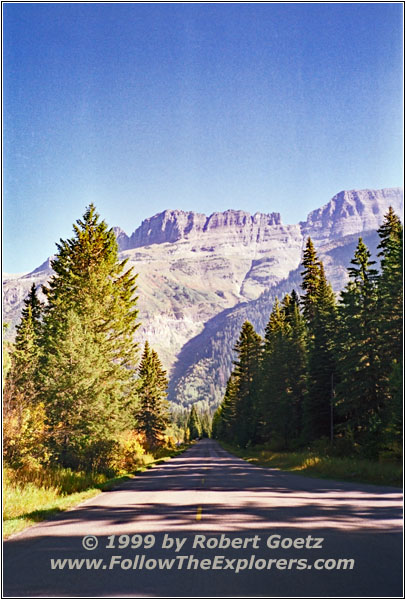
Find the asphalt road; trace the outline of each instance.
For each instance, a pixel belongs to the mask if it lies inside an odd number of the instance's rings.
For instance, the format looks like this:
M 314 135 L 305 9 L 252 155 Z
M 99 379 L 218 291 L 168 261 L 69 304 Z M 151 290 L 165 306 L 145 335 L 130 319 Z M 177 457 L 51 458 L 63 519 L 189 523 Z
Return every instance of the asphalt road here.
M 201 440 L 182 455 L 141 475 L 111 492 L 106 492 L 51 520 L 37 525 L 5 541 L 3 551 L 3 597 L 340 597 L 402 597 L 402 495 L 399 489 L 308 478 L 253 466 L 227 453 L 212 440 Z M 64 569 L 52 568 L 51 560 L 66 559 Z M 82 568 L 69 568 L 69 559 L 80 559 Z M 83 545 L 84 536 L 97 536 L 97 548 L 93 538 L 87 538 L 88 550 Z M 100 561 L 99 568 L 86 564 L 86 559 Z

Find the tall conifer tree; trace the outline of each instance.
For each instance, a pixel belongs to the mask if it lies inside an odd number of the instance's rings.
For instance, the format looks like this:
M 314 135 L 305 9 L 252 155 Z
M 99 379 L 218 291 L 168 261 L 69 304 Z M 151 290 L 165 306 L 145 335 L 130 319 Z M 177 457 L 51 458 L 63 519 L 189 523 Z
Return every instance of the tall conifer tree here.
M 39 340 L 41 331 L 41 317 L 43 305 L 39 300 L 36 291 L 35 285 L 33 284 L 27 297 L 24 301 L 24 305 L 21 314 L 21 319 L 16 328 L 16 337 L 13 350 L 11 354 L 11 368 L 8 374 L 5 390 L 5 402 L 6 406 L 11 402 L 28 405 L 37 399 L 39 394 L 38 368 L 39 364 L 40 350 Z
M 286 339 L 285 346 L 285 363 L 288 367 L 286 380 L 287 386 L 286 391 L 289 408 L 288 416 L 289 420 L 285 429 L 287 432 L 285 443 L 287 445 L 289 435 L 289 444 L 295 443 L 298 444 L 302 440 L 303 428 L 303 420 L 304 402 L 306 387 L 307 361 L 306 329 L 304 319 L 300 312 L 299 299 L 294 289 L 290 297 L 290 301 L 285 310 L 285 316 L 286 326 L 285 335 Z
M 232 372 L 227 382 L 225 394 L 222 402 L 219 408 L 220 409 L 213 417 L 213 427 L 214 437 L 230 442 L 233 442 L 235 437 L 235 430 L 237 426 L 236 419 L 236 405 L 238 389 L 238 381 L 234 372 Z
M 261 372 L 261 392 L 260 411 L 261 439 L 265 442 L 274 441 L 274 437 L 286 439 L 284 427 L 286 408 L 285 396 L 286 386 L 287 367 L 284 354 L 284 338 L 286 330 L 286 314 L 284 308 L 276 297 L 269 320 L 265 329 L 264 350 Z M 286 309 L 287 303 L 286 296 L 284 301 Z
M 378 230 L 380 240 L 378 256 L 381 260 L 381 273 L 378 280 L 379 311 L 381 315 L 380 324 L 380 332 L 381 336 L 380 351 L 386 363 L 386 369 L 391 368 L 392 362 L 401 360 L 402 354 L 403 308 L 403 227 L 399 219 L 390 206 L 382 225 Z
M 370 260 L 370 253 L 360 237 L 349 271 L 350 280 L 342 294 L 339 308 L 340 322 L 340 330 L 338 351 L 340 380 L 337 390 L 338 407 L 344 421 L 345 428 L 364 449 L 372 455 L 376 455 L 379 448 L 379 439 L 382 427 L 382 411 L 384 403 L 382 382 L 381 359 L 378 350 L 378 312 L 376 279 L 377 273 L 373 266 L 375 262 Z
M 382 374 L 387 398 L 383 415 L 385 433 L 384 434 L 383 445 L 400 455 L 402 450 L 403 434 L 402 426 L 403 420 L 403 300 L 403 227 L 399 218 L 390 207 L 382 225 L 378 230 L 380 240 L 378 256 L 381 260 L 381 272 L 378 278 L 378 307 L 379 311 L 378 328 L 379 340 L 378 340 Z
M 317 288 L 314 300 L 312 321 L 309 325 L 310 335 L 308 339 L 308 366 L 307 391 L 304 406 L 304 435 L 309 442 L 323 437 L 331 437 L 333 433 L 334 421 L 333 392 L 336 381 L 336 366 L 334 341 L 337 328 L 337 318 L 335 297 L 332 289 L 325 275 L 323 263 L 319 261 L 319 271 Z
M 332 387 L 334 383 L 335 367 L 333 340 L 335 325 L 336 310 L 334 294 L 326 278 L 322 261 L 318 259 L 316 251 L 310 238 L 308 238 L 303 258 L 302 286 L 304 293 L 301 298 L 307 328 L 308 366 L 307 391 L 304 406 L 304 436 L 309 442 L 323 437 L 330 437 L 331 433 L 332 415 L 331 405 L 332 401 Z
M 189 415 L 187 425 L 189 432 L 190 439 L 195 439 L 200 437 L 201 431 L 200 423 L 198 414 L 196 408 L 195 404 L 193 404 Z
M 38 373 L 40 357 L 39 339 L 41 328 L 41 313 L 42 305 L 37 296 L 34 284 L 24 302 L 20 322 L 17 326 L 15 343 L 10 354 L 10 367 L 5 380 L 3 399 L 4 414 L 4 457 L 8 464 L 15 466 L 21 466 L 27 460 L 36 460 L 42 457 L 45 432 L 44 417 L 44 410 L 41 402 L 40 387 Z
M 136 413 L 137 421 L 137 429 L 145 434 L 148 448 L 154 450 L 163 444 L 163 435 L 169 422 L 169 408 L 166 398 L 166 393 L 168 381 L 160 360 L 156 352 L 150 348 L 149 343 L 145 341 L 144 350 L 139 367 L 139 406 Z
M 284 298 L 282 304 L 276 299 L 265 333 L 265 345 L 262 366 L 261 413 L 262 441 L 270 443 L 275 447 L 287 448 L 298 444 L 302 433 L 303 421 L 303 402 L 306 380 L 306 352 L 305 323 L 300 313 L 297 293 L 293 290 L 291 295 L 287 294 Z
M 237 353 L 238 357 L 234 364 L 234 373 L 237 385 L 235 408 L 235 423 L 234 434 L 236 442 L 241 446 L 245 447 L 250 443 L 256 443 L 258 435 L 258 408 L 260 377 L 260 364 L 262 352 L 262 341 L 260 336 L 255 332 L 254 328 L 250 322 L 245 321 L 243 325 L 239 338 L 234 349 Z
M 100 441 L 107 441 L 130 422 L 130 401 L 134 397 L 137 350 L 134 335 L 138 326 L 135 293 L 136 276 L 131 269 L 126 269 L 126 261 L 118 261 L 118 247 L 113 230 L 108 228 L 105 222 L 100 220 L 94 206 L 90 205 L 83 217 L 75 223 L 73 238 L 59 241 L 56 258 L 51 262 L 55 273 L 43 290 L 48 301 L 45 311 L 42 338 L 43 355 L 41 368 L 49 425 L 53 431 L 62 433 L 54 436 L 54 456 L 63 462 L 67 455 L 82 455 L 86 447 Z
M 302 265 L 305 270 L 301 273 L 302 277 L 302 282 L 301 286 L 304 292 L 301 298 L 304 316 L 309 326 L 311 327 L 314 321 L 316 308 L 318 287 L 320 280 L 320 265 L 314 245 L 310 237 L 308 237 L 303 255 Z

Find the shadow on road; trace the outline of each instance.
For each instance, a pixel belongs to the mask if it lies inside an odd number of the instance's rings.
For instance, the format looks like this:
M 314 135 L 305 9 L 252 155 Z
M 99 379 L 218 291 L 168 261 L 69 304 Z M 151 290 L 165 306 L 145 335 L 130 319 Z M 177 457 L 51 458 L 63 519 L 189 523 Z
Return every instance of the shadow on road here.
M 7 541 L 4 546 L 4 595 L 18 597 L 48 596 L 89 597 L 242 597 L 402 597 L 402 574 L 401 495 L 399 489 L 311 479 L 253 466 L 224 452 L 216 443 L 203 441 L 182 455 L 128 482 Z M 177 555 L 192 556 L 193 560 L 212 559 L 218 555 L 234 560 L 252 560 L 252 568 L 246 568 L 237 573 L 232 569 L 195 568 L 184 563 L 180 569 Z M 258 547 L 249 544 L 246 548 L 193 548 L 196 534 L 217 538 L 223 533 L 230 538 L 259 538 Z M 320 548 L 271 548 L 266 545 L 268 537 L 276 534 L 293 539 L 311 536 L 324 539 Z M 312 565 L 316 559 L 354 559 L 353 569 L 297 569 L 297 561 L 304 558 Z M 119 548 L 118 536 L 122 534 L 153 534 L 155 541 L 151 549 Z M 101 559 L 105 562 L 99 569 L 87 568 L 85 562 L 81 569 L 51 569 L 51 559 Z M 132 560 L 145 554 L 145 560 L 176 559 L 172 569 L 140 567 L 122 568 L 120 561 L 126 558 Z M 185 540 L 180 551 L 163 547 L 164 534 Z M 96 535 L 100 542 L 96 550 L 86 551 L 81 544 L 85 535 Z M 282 559 L 281 568 L 274 561 L 270 567 L 255 568 L 272 559 Z M 121 556 L 114 568 L 109 569 L 112 555 Z M 105 548 L 113 534 L 115 548 Z
M 105 547 L 109 542 L 107 536 L 99 536 L 99 547 L 94 551 L 84 551 L 81 536 L 33 538 L 28 544 L 17 538 L 7 544 L 8 552 L 4 555 L 4 597 L 402 597 L 402 537 L 396 534 L 370 534 L 367 537 L 355 532 L 313 531 L 311 529 L 304 534 L 303 531 L 285 529 L 232 531 L 228 536 L 233 539 L 240 536 L 243 539 L 257 536 L 260 538 L 259 549 L 209 549 L 193 548 L 195 535 L 200 535 L 191 531 L 177 530 L 168 526 L 155 534 L 156 542 L 152 549 L 107 549 Z M 253 555 L 255 562 L 251 569 L 247 568 L 237 573 L 231 569 L 224 570 L 195 569 L 193 564 L 188 568 L 189 558 L 213 560 L 215 556 L 247 560 L 248 563 Z M 313 536 L 323 538 L 322 549 L 273 549 L 267 547 L 268 536 L 279 534 L 284 538 L 306 537 L 312 531 Z M 289 568 L 289 559 L 304 559 L 312 566 L 317 559 L 354 559 L 354 568 L 347 570 L 298 570 L 294 561 Z M 69 569 L 67 565 L 63 571 L 51 569 L 51 559 L 102 559 L 107 567 L 98 569 L 87 569 L 85 563 L 80 570 Z M 187 538 L 180 552 L 162 548 L 165 530 L 172 538 Z M 172 570 L 149 569 L 151 559 L 176 559 Z M 130 559 L 133 565 L 138 554 L 138 565 L 144 555 L 144 568 L 120 568 L 124 559 Z M 375 562 L 374 548 L 390 561 L 390 570 L 384 563 Z M 270 559 L 282 560 L 278 567 L 275 562 L 263 571 L 262 564 Z M 219 537 L 222 531 L 205 532 L 206 538 Z M 187 556 L 181 568 L 176 556 Z M 110 569 L 113 555 L 117 557 L 114 568 Z M 261 568 L 254 567 L 259 559 Z M 123 521 L 122 532 L 127 531 Z

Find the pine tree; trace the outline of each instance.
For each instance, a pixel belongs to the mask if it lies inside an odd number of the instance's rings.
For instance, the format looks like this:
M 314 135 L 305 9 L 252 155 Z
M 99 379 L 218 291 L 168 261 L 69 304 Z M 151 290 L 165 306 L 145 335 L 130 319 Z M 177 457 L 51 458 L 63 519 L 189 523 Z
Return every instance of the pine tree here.
M 318 259 L 316 251 L 310 238 L 308 238 L 303 258 L 302 286 L 304 293 L 301 298 L 307 331 L 308 366 L 307 391 L 304 403 L 304 438 L 309 442 L 325 437 L 330 437 L 332 433 L 332 390 L 335 376 L 334 339 L 336 323 L 336 304 L 334 294 L 331 287 L 326 278 L 322 261 Z
M 378 347 L 378 313 L 376 279 L 377 273 L 373 266 L 375 262 L 370 260 L 370 253 L 360 237 L 354 256 L 351 262 L 352 266 L 348 269 L 350 280 L 342 294 L 339 309 L 340 322 L 338 352 L 338 364 L 340 380 L 337 389 L 337 405 L 343 421 L 341 429 L 346 432 L 372 456 L 376 456 L 379 446 L 382 424 L 382 411 L 384 403 Z
M 305 325 L 299 309 L 298 295 L 293 290 L 291 295 L 285 295 L 282 305 L 276 300 L 266 328 L 264 357 L 262 363 L 261 413 L 262 441 L 270 444 L 275 448 L 288 448 L 298 444 L 302 433 L 303 421 L 303 401 L 306 379 L 306 352 Z
M 236 443 L 240 446 L 245 447 L 249 444 L 257 443 L 259 425 L 258 420 L 259 412 L 258 408 L 259 396 L 260 374 L 260 364 L 262 352 L 262 342 L 261 338 L 255 331 L 251 323 L 245 320 L 239 338 L 234 349 L 237 353 L 238 357 L 234 364 L 234 374 L 236 378 L 237 387 L 235 407 L 235 418 L 234 435 Z
M 8 378 L 5 393 L 5 401 L 6 407 L 9 402 L 24 405 L 28 405 L 38 398 L 39 390 L 38 372 L 40 352 L 41 317 L 43 305 L 37 297 L 35 285 L 33 284 L 27 297 L 24 301 L 24 305 L 21 314 L 21 319 L 16 328 L 16 337 L 13 351 L 11 354 L 11 367 L 8 374 Z
M 135 293 L 135 276 L 132 269 L 125 270 L 127 261 L 118 261 L 118 246 L 112 229 L 108 229 L 106 223 L 100 220 L 94 206 L 90 205 L 83 217 L 74 224 L 74 237 L 57 244 L 58 252 L 52 264 L 55 274 L 43 289 L 48 301 L 45 311 L 41 340 L 43 355 L 41 363 L 41 374 L 43 381 L 43 391 L 50 426 L 55 433 L 53 452 L 58 461 L 69 452 L 83 454 L 85 446 L 109 440 L 129 422 L 131 411 L 130 405 L 135 393 L 135 366 L 137 358 L 137 346 L 133 337 L 138 326 Z
M 81 218 L 73 225 L 75 237 L 57 244 L 58 254 L 51 264 L 55 274 L 43 289 L 48 301 L 45 317 L 45 340 L 53 334 L 53 328 L 57 329 L 64 312 L 72 309 L 83 318 L 85 325 L 104 341 L 105 351 L 112 360 L 122 367 L 133 367 L 137 357 L 137 346 L 134 340 L 134 335 L 138 327 L 135 292 L 136 288 L 135 282 L 136 278 L 132 268 L 125 270 L 128 259 L 120 262 L 118 258 L 118 246 L 113 230 L 108 228 L 104 221 L 99 221 L 99 217 L 92 203 Z
M 287 368 L 284 353 L 284 338 L 286 326 L 286 316 L 284 308 L 276 297 L 268 323 L 265 329 L 264 350 L 261 373 L 260 429 L 262 441 L 280 445 L 284 445 L 286 437 L 284 429 L 286 404 L 285 399 Z M 287 306 L 287 298 L 285 297 L 285 309 Z
M 388 366 L 394 361 L 401 361 L 402 353 L 403 307 L 403 227 L 399 219 L 390 207 L 383 224 L 378 230 L 380 241 L 378 255 L 381 259 L 381 273 L 378 280 L 379 309 L 381 314 L 380 325 L 381 341 L 380 350 Z
M 301 286 L 305 293 L 301 297 L 301 301 L 303 308 L 303 313 L 307 323 L 311 327 L 314 321 L 316 308 L 317 294 L 320 278 L 320 265 L 314 245 L 310 237 L 308 237 L 303 255 L 302 265 L 304 270 L 301 274 L 302 278 L 302 282 Z
M 383 384 L 386 394 L 386 401 L 382 416 L 385 430 L 383 444 L 400 456 L 402 445 L 402 438 L 403 380 L 402 376 L 403 368 L 403 341 L 402 337 L 403 329 L 403 228 L 400 220 L 390 206 L 382 225 L 378 230 L 380 240 L 378 256 L 381 260 L 381 272 L 378 278 L 378 306 L 379 310 L 378 331 L 378 345 Z
M 33 283 L 30 289 L 30 291 L 27 297 L 24 301 L 24 306 L 22 310 L 21 317 L 21 324 L 16 326 L 17 335 L 22 324 L 28 316 L 28 310 L 31 309 L 31 314 L 30 318 L 32 319 L 33 327 L 36 335 L 38 339 L 41 334 L 41 325 L 42 317 L 44 309 L 44 304 L 39 300 L 35 284 Z
M 44 413 L 43 406 L 40 400 L 40 388 L 38 374 L 40 356 L 39 335 L 41 327 L 41 304 L 36 295 L 35 285 L 33 285 L 28 296 L 25 300 L 20 322 L 17 326 L 17 331 L 14 346 L 10 354 L 10 364 L 4 387 L 4 442 L 3 446 L 5 462 L 13 466 L 22 466 L 28 460 L 34 461 L 41 458 L 44 453 L 43 445 L 45 433 Z
M 317 288 L 314 299 L 312 322 L 309 326 L 310 334 L 308 338 L 308 364 L 307 391 L 304 404 L 304 435 L 308 442 L 324 437 L 331 438 L 333 434 L 333 389 L 336 382 L 336 366 L 334 341 L 336 333 L 337 323 L 336 303 L 334 293 L 325 275 L 323 263 L 319 260 L 319 271 Z
M 201 429 L 201 437 L 205 438 L 209 438 L 211 437 L 212 427 L 212 418 L 211 418 L 209 410 L 202 407 L 199 411 L 199 418 Z
M 199 419 L 195 404 L 193 404 L 189 416 L 187 426 L 189 430 L 190 439 L 192 440 L 200 437 L 201 431 Z
M 222 403 L 221 403 L 214 412 L 212 420 L 212 429 L 211 436 L 213 439 L 217 439 L 219 440 L 224 439 L 222 429 Z
M 235 441 L 235 430 L 237 426 L 236 419 L 236 404 L 238 389 L 238 381 L 234 372 L 232 372 L 227 382 L 225 394 L 221 404 L 218 410 L 213 417 L 213 437 L 229 442 Z
M 402 460 L 403 446 L 403 410 L 404 406 L 403 391 L 403 366 L 401 362 L 395 362 L 389 378 L 389 396 L 388 403 L 385 409 L 384 415 L 385 429 L 383 440 L 384 446 L 390 450 L 395 459 Z
M 288 422 L 285 427 L 286 434 L 285 439 L 285 444 L 288 445 L 288 436 L 290 445 L 299 443 L 302 438 L 304 422 L 303 421 L 304 401 L 306 388 L 307 356 L 306 328 L 304 319 L 300 312 L 299 299 L 294 289 L 291 294 L 289 303 L 285 310 L 286 332 L 285 355 L 285 363 L 287 366 L 287 374 L 286 379 L 287 385 L 286 392 L 289 405 Z
M 155 450 L 164 443 L 163 435 L 169 422 L 169 406 L 166 400 L 166 393 L 168 381 L 160 360 L 156 352 L 150 348 L 148 342 L 145 341 L 144 350 L 139 367 L 139 406 L 136 412 L 137 423 L 136 429 L 145 434 L 148 449 Z
M 117 432 L 125 428 L 126 423 L 121 410 L 121 396 L 114 377 L 106 364 L 103 346 L 84 323 L 82 318 L 73 309 L 69 309 L 55 332 L 55 336 L 47 341 L 46 371 L 42 375 L 46 401 L 47 424 L 52 432 L 49 443 L 53 458 L 65 466 L 87 468 L 93 468 L 93 447 L 104 441 L 107 448 Z

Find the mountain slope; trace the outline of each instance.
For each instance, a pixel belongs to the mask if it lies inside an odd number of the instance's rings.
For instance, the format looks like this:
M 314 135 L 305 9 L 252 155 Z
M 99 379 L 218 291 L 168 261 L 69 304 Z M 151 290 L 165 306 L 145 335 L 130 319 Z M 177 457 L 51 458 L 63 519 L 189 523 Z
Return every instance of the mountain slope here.
M 325 264 L 327 274 L 336 292 L 345 285 L 347 268 L 360 234 L 371 240 L 390 204 L 401 216 L 403 196 L 401 189 L 341 191 L 323 207 L 311 212 L 305 222 L 294 225 L 284 225 L 278 213 L 263 214 L 232 210 L 207 216 L 198 213 L 168 210 L 147 219 L 129 236 L 119 227 L 114 228 L 121 254 L 138 273 L 139 308 L 142 325 L 139 331 L 140 344 L 147 338 L 160 355 L 166 368 L 172 371 L 170 390 L 172 400 L 186 404 L 201 398 L 212 404 L 219 400 L 231 367 L 232 349 L 243 320 L 248 317 L 261 332 L 268 318 L 274 297 L 298 287 L 302 252 L 307 236 L 311 236 Z M 52 272 L 49 259 L 31 273 L 20 277 L 8 276 L 4 278 L 4 320 L 14 325 L 18 322 L 23 301 L 33 282 L 38 287 L 47 281 Z

